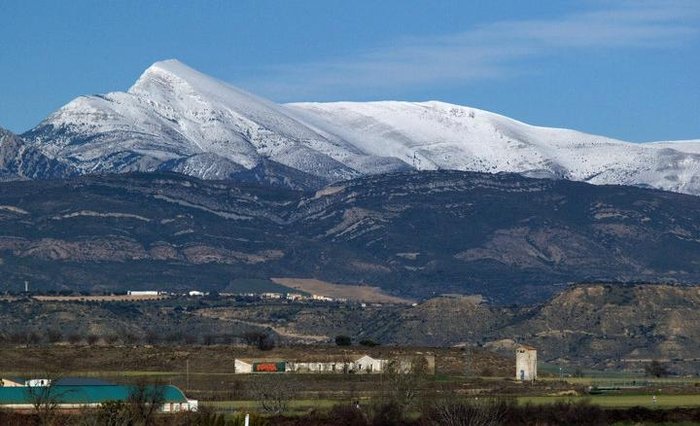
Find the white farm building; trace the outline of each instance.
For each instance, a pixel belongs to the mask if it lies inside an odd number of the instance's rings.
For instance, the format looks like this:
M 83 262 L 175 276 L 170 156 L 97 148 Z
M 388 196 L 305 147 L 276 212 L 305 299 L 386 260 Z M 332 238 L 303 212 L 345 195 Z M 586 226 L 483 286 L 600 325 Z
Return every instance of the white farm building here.
M 351 373 L 380 373 L 384 371 L 388 363 L 387 360 L 373 358 L 367 355 L 329 355 L 321 358 L 310 360 L 299 360 L 263 359 L 234 359 L 234 370 L 235 374 L 280 372 L 301 374 L 310 373 L 344 374 Z

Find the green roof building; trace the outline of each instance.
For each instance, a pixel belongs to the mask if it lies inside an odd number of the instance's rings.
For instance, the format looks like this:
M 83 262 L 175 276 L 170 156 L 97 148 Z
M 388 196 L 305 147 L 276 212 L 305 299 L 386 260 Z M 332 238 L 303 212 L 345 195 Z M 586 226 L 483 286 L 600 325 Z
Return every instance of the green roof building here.
M 126 402 L 135 389 L 131 386 L 121 385 L 59 385 L 44 387 L 30 387 L 26 386 L 8 387 L 0 387 L 0 408 L 29 409 L 33 408 L 33 402 L 38 399 L 51 400 L 56 402 L 60 408 L 75 408 L 96 406 L 109 401 Z M 180 389 L 171 385 L 163 385 L 164 402 L 161 408 L 162 412 L 173 412 L 197 410 L 197 400 L 188 400 Z

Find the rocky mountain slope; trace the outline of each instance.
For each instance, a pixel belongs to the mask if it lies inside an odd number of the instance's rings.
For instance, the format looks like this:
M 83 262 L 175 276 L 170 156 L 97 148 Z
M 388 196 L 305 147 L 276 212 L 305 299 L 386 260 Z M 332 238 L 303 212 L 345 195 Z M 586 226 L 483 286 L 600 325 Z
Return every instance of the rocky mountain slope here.
M 564 366 L 570 375 L 577 366 L 636 369 L 640 370 L 652 360 L 659 360 L 669 365 L 672 371 L 695 374 L 700 371 L 700 291 L 697 287 L 651 284 L 589 283 L 574 286 L 539 304 L 528 306 L 495 306 L 475 298 L 455 295 L 436 297 L 413 306 L 401 305 L 363 308 L 336 306 L 332 308 L 289 304 L 267 304 L 263 306 L 229 306 L 205 307 L 193 313 L 206 319 L 254 324 L 263 327 L 283 327 L 288 334 L 299 336 L 327 336 L 328 341 L 338 334 L 350 335 L 357 340 L 371 339 L 384 344 L 442 346 L 464 345 L 468 347 L 481 346 L 511 357 L 516 344 L 524 343 L 537 347 L 539 360 Z
M 227 290 L 234 279 L 282 277 L 315 278 L 342 283 L 375 285 L 395 294 L 423 298 L 443 293 L 479 293 L 498 303 L 526 303 L 542 300 L 572 282 L 597 280 L 699 283 L 700 279 L 700 197 L 623 186 L 598 186 L 562 180 L 532 179 L 513 174 L 489 174 L 449 171 L 426 171 L 371 176 L 335 184 L 313 193 L 248 184 L 204 181 L 175 174 L 135 174 L 80 177 L 66 180 L 11 182 L 0 184 L 0 259 L 3 289 L 19 289 L 27 279 L 34 288 L 110 290 L 139 288 Z
M 175 60 L 154 63 L 128 91 L 80 97 L 61 108 L 23 136 L 32 147 L 84 174 L 141 171 L 174 171 L 205 179 L 237 179 L 253 169 L 257 181 L 269 180 L 297 188 L 308 188 L 361 176 L 411 169 L 424 170 L 444 169 L 487 172 L 514 172 L 532 176 L 560 178 L 594 183 L 646 186 L 700 195 L 700 154 L 693 143 L 634 144 L 568 130 L 532 126 L 495 114 L 468 107 L 437 102 L 308 103 L 279 105 L 228 85 L 198 72 Z M 269 169 L 276 170 L 269 179 Z
M 71 166 L 59 161 L 45 155 L 38 149 L 28 145 L 18 136 L 6 130 L 0 128 L 0 180 L 44 179 L 68 177 L 77 173 Z

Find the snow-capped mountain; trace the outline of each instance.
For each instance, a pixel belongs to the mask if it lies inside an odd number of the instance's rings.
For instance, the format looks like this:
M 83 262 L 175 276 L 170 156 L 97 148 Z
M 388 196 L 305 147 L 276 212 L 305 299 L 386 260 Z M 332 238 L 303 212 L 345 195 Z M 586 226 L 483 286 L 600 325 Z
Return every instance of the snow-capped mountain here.
M 238 172 L 255 168 L 265 159 L 317 176 L 325 181 L 343 180 L 381 169 L 392 170 L 401 168 L 399 161 L 368 156 L 338 138 L 308 126 L 291 116 L 287 108 L 230 86 L 202 74 L 175 60 L 168 60 L 150 66 L 128 91 L 79 97 L 57 111 L 23 137 L 48 155 L 65 160 L 84 173 L 172 170 L 207 179 L 224 179 Z
M 128 91 L 76 98 L 22 136 L 36 149 L 86 174 L 137 171 L 170 170 L 207 179 L 224 179 L 258 170 L 258 179 L 266 179 L 266 173 L 274 168 L 277 178 L 292 171 L 307 180 L 312 176 L 321 184 L 360 176 L 414 168 L 419 170 L 446 169 L 492 172 L 514 172 L 606 184 L 640 185 L 700 195 L 700 142 L 667 142 L 651 144 L 635 144 L 569 130 L 537 127 L 482 110 L 439 102 L 301 103 L 281 105 L 248 93 L 200 73 L 175 60 L 152 64 Z
M 649 144 L 635 144 L 570 130 L 532 126 L 500 115 L 477 109 L 439 102 L 377 102 L 361 103 L 339 102 L 335 103 L 299 103 L 288 105 L 315 125 L 333 132 L 360 149 L 374 155 L 397 157 L 418 169 L 448 169 L 489 172 L 518 172 L 528 175 L 560 178 L 602 184 L 645 185 L 679 192 L 700 193 L 700 144 L 688 142 Z

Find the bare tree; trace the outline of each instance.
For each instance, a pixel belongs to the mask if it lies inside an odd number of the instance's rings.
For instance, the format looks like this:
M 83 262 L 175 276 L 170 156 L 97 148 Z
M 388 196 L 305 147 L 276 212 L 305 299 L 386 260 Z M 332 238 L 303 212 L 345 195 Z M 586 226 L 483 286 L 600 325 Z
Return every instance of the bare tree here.
M 657 360 L 652 360 L 649 364 L 644 367 L 645 372 L 647 376 L 659 378 L 668 376 L 670 373 L 666 365 Z
M 96 344 L 99 340 L 99 336 L 98 336 L 94 334 L 88 334 L 86 337 L 86 341 L 88 345 L 92 346 Z
M 46 336 L 49 343 L 56 343 L 60 342 L 63 337 L 63 335 L 61 331 L 57 329 L 50 329 L 46 332 Z
M 68 342 L 72 344 L 73 345 L 77 345 L 81 343 L 83 339 L 82 335 L 76 332 L 77 333 L 72 333 L 67 336 Z
M 128 406 L 135 424 L 145 426 L 153 425 L 155 416 L 165 402 L 165 386 L 159 383 L 150 383 L 145 380 L 139 380 L 131 387 L 127 401 Z
M 459 400 L 454 398 L 437 401 L 430 406 L 427 417 L 431 421 L 429 423 L 444 426 L 494 426 L 503 424 L 507 406 L 503 400 L 487 398 L 474 398 L 463 400 Z
M 128 405 L 121 401 L 108 401 L 103 403 L 97 408 L 86 408 L 82 410 L 77 426 L 132 426 L 134 422 Z
M 119 336 L 115 334 L 108 334 L 103 337 L 105 342 L 109 345 L 115 345 L 119 339 Z
M 57 409 L 63 398 L 67 395 L 68 391 L 64 391 L 57 385 L 59 378 L 58 374 L 44 373 L 41 377 L 38 382 L 29 383 L 32 385 L 26 387 L 27 396 L 36 413 L 39 420 L 39 424 L 44 426 L 53 424 L 57 416 Z
M 293 389 L 290 385 L 289 381 L 280 376 L 270 374 L 269 376 L 258 376 L 256 382 L 254 392 L 254 396 L 263 412 L 270 414 L 281 414 L 287 411 L 291 399 L 293 394 Z
M 384 393 L 389 401 L 397 404 L 404 409 L 410 405 L 416 400 L 423 388 L 427 379 L 428 367 L 427 360 L 422 356 L 416 356 L 408 359 L 397 359 L 391 360 L 387 366 L 384 383 L 385 388 Z

